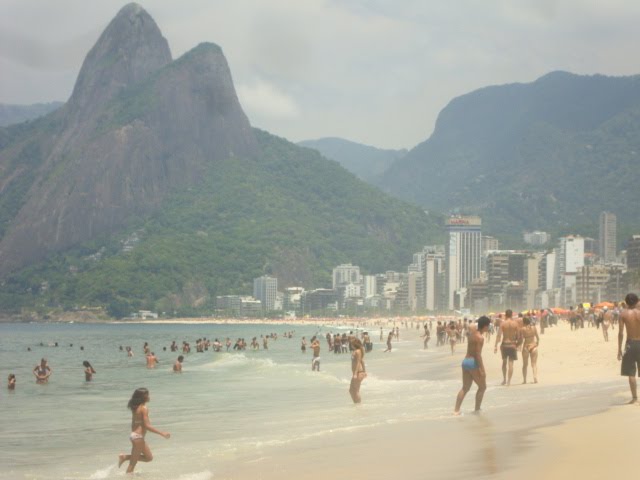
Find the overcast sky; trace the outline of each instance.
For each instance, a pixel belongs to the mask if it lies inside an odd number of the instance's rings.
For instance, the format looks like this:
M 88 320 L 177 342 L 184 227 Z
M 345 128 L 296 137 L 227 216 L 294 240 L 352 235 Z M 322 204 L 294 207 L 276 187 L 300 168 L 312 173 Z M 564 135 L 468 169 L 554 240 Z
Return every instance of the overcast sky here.
M 556 69 L 583 74 L 629 75 L 640 73 L 640 0 L 179 0 L 139 0 L 159 26 L 168 41 L 175 59 L 204 40 L 220 44 L 230 65 L 240 100 L 253 125 L 294 141 L 334 136 L 384 148 L 411 148 L 430 136 L 439 111 L 454 97 L 487 85 L 530 81 Z M 1 0 L 0 5 L 0 103 L 24 104 L 68 99 L 85 55 L 118 10 L 128 1 L 54 0 Z

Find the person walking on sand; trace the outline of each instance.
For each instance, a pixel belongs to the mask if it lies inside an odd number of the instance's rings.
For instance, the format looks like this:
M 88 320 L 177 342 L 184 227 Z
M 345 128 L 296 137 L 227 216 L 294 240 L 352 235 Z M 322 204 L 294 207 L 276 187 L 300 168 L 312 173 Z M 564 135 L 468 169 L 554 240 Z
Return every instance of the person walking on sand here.
M 638 304 L 638 296 L 630 292 L 625 298 L 626 308 L 619 316 L 618 351 L 617 357 L 621 364 L 621 375 L 628 377 L 632 398 L 629 404 L 638 402 L 636 374 L 640 374 L 640 307 Z M 625 328 L 627 335 L 624 354 L 623 355 L 622 348 Z
M 513 373 L 513 362 L 517 360 L 517 349 L 519 345 L 519 330 L 518 323 L 512 317 L 513 311 L 509 309 L 505 311 L 505 318 L 500 324 L 494 348 L 494 355 L 497 351 L 499 342 L 502 359 L 502 366 L 503 380 L 502 385 L 510 386 Z
M 521 337 L 523 341 L 522 357 L 523 361 L 522 374 L 523 372 L 523 384 L 527 384 L 527 370 L 529 359 L 531 359 L 531 365 L 533 373 L 534 383 L 538 383 L 537 370 L 537 364 L 539 340 L 538 330 L 536 326 L 532 324 L 530 317 L 524 317 L 523 322 L 524 325 L 521 331 Z
M 83 360 L 83 366 L 85 367 L 84 371 L 85 375 L 85 381 L 89 382 L 92 381 L 93 376 L 96 372 L 89 362 L 85 360 L 84 362 Z
M 447 329 L 448 340 L 449 340 L 451 350 L 451 354 L 453 355 L 455 351 L 455 346 L 457 342 L 457 331 L 455 323 L 452 321 L 449 325 Z
M 350 384 L 349 392 L 354 403 L 358 404 L 361 403 L 360 388 L 362 382 L 367 375 L 364 360 L 364 350 L 362 342 L 358 338 L 352 337 L 350 341 L 350 345 L 352 348 L 352 363 L 351 368 L 352 372 L 352 376 Z
M 150 423 L 147 404 L 150 400 L 150 396 L 149 391 L 145 388 L 138 388 L 134 392 L 127 406 L 132 412 L 131 432 L 129 438 L 132 444 L 131 455 L 120 454 L 119 459 L 118 468 L 126 461 L 130 461 L 126 472 L 132 474 L 138 461 L 145 462 L 150 462 L 154 459 L 151 451 L 145 440 L 145 436 L 148 431 L 158 434 L 166 439 L 170 439 L 170 433 L 161 431 L 153 427 Z
M 480 411 L 484 393 L 486 390 L 486 374 L 481 354 L 484 342 L 484 334 L 488 329 L 491 321 L 488 317 L 484 316 L 478 320 L 476 329 L 470 327 L 470 331 L 467 344 L 467 353 L 461 364 L 463 385 L 456 398 L 456 402 L 454 410 L 454 415 L 459 415 L 461 406 L 464 399 L 471 387 L 474 381 L 478 387 L 475 400 L 475 412 Z
M 612 323 L 612 312 L 609 312 L 607 306 L 603 307 L 602 320 L 602 331 L 605 342 L 609 342 L 608 332 L 610 327 Z
M 312 362 L 312 371 L 320 371 L 320 342 L 315 335 L 311 338 L 311 342 L 310 346 L 313 352 Z
M 420 336 L 423 338 L 424 338 L 423 344 L 423 348 L 426 349 L 428 349 L 428 343 L 430 339 L 430 334 L 427 323 L 425 321 L 424 328 L 424 334 Z

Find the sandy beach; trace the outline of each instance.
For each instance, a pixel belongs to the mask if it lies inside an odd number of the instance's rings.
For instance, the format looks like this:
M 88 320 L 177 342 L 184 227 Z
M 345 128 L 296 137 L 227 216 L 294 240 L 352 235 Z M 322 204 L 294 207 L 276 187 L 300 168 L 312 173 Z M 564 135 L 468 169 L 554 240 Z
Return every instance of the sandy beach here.
M 489 387 L 484 400 L 482 414 L 472 414 L 475 385 L 465 400 L 462 418 L 445 415 L 436 421 L 415 420 L 389 424 L 372 419 L 372 427 L 353 431 L 339 429 L 329 438 L 313 438 L 293 444 L 265 448 L 258 458 L 237 458 L 232 471 L 219 471 L 220 478 L 291 478 L 313 479 L 334 472 L 357 472 L 357 478 L 386 478 L 400 476 L 410 479 L 431 478 L 535 478 L 562 479 L 571 477 L 594 479 L 616 474 L 633 475 L 638 469 L 635 451 L 636 430 L 640 425 L 640 406 L 624 404 L 630 399 L 627 378 L 619 376 L 619 363 L 616 358 L 618 330 L 611 331 L 609 342 L 605 343 L 600 330 L 586 327 L 574 332 L 565 323 L 541 334 L 539 365 L 539 383 L 522 385 L 522 358 L 515 363 L 512 387 L 500 387 L 502 378 L 500 354 L 493 354 L 494 337 L 483 347 Z M 571 388 L 585 388 L 585 395 L 573 404 L 555 405 L 539 403 L 527 404 L 526 399 L 540 389 Z M 390 356 L 387 367 L 377 362 L 378 374 L 402 380 L 419 377 L 422 368 L 419 363 L 399 365 Z M 451 389 L 451 410 L 459 387 L 460 365 L 466 345 L 460 345 L 443 372 L 444 376 L 459 380 Z M 366 415 L 367 388 L 365 382 L 362 387 L 363 405 L 353 407 L 353 415 Z M 513 405 L 495 405 L 497 395 L 514 398 Z M 402 334 L 418 341 L 418 332 L 402 329 Z

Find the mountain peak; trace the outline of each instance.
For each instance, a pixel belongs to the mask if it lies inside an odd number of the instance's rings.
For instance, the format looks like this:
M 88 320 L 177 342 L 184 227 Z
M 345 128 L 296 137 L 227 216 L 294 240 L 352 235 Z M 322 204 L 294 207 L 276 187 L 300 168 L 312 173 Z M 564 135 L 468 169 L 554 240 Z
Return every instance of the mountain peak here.
M 153 72 L 171 62 L 171 54 L 168 44 L 154 20 L 141 6 L 135 3 L 130 3 L 123 7 L 109 24 L 87 56 L 80 71 L 69 103 L 72 108 L 88 112 L 112 98 L 123 89 L 145 79 Z

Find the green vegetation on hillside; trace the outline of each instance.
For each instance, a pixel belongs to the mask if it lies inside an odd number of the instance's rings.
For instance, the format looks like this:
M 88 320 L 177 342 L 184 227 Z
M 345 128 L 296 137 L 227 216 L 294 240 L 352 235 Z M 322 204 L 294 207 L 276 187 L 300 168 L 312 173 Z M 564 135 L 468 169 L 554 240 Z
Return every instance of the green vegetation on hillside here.
M 15 274 L 0 285 L 0 303 L 6 311 L 37 306 L 44 308 L 60 307 L 105 306 L 116 316 L 139 308 L 186 314 L 212 311 L 217 294 L 252 294 L 252 279 L 265 273 L 277 275 L 281 286 L 298 285 L 309 287 L 329 287 L 332 266 L 345 262 L 359 264 L 365 272 L 382 272 L 389 269 L 405 270 L 412 254 L 428 244 L 442 239 L 437 218 L 426 215 L 422 210 L 390 197 L 358 180 L 335 163 L 327 161 L 316 152 L 301 148 L 264 132 L 256 131 L 262 154 L 256 159 L 232 158 L 210 164 L 208 172 L 199 185 L 172 194 L 155 215 L 136 220 L 123 232 L 82 245 Z M 135 233 L 139 238 L 130 251 L 123 251 L 124 242 Z

